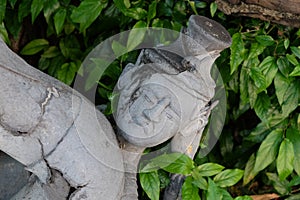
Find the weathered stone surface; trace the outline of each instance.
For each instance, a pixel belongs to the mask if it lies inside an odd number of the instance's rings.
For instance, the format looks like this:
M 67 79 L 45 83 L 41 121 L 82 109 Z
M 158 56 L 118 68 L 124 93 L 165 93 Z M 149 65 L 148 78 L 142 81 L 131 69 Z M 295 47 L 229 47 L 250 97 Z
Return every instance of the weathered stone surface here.
M 183 28 L 179 37 L 175 42 L 165 46 L 158 46 L 152 49 L 146 49 L 142 50 L 136 63 L 131 63 L 126 66 L 117 83 L 116 90 L 119 95 L 115 117 L 116 123 L 120 130 L 119 132 L 130 145 L 125 142 L 124 150 L 128 152 L 123 153 L 126 171 L 125 177 L 125 190 L 134 191 L 133 180 L 135 180 L 135 173 L 143 148 L 156 146 L 171 139 L 170 151 L 183 153 L 193 158 L 198 148 L 203 131 L 208 121 L 209 115 L 218 102 L 211 99 L 214 97 L 216 85 L 210 74 L 213 63 L 221 51 L 231 45 L 231 37 L 224 27 L 212 20 L 205 17 L 192 15 L 189 20 L 189 27 Z M 175 189 L 166 189 L 176 195 L 166 193 L 164 197 L 167 200 L 171 200 L 179 198 L 179 190 L 183 181 L 178 179 L 177 186 L 175 183 Z M 137 199 L 137 193 L 128 193 L 128 197 Z
M 124 180 L 122 156 L 114 133 L 108 121 L 86 98 L 62 83 L 32 67 L 15 54 L 0 39 L 0 149 L 7 154 L 24 165 L 26 170 L 32 172 L 32 177 L 28 184 L 16 195 L 14 199 L 63 199 L 67 197 L 71 199 L 79 199 L 84 197 L 88 199 L 119 199 L 122 193 Z M 62 190 L 56 188 L 67 188 Z

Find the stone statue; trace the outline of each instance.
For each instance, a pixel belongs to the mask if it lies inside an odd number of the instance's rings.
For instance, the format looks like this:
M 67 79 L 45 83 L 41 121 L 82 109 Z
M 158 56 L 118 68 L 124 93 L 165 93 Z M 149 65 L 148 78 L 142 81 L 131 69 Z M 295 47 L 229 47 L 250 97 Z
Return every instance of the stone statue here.
M 17 200 L 22 199 L 62 199 L 92 199 L 131 200 L 138 199 L 136 179 L 137 167 L 141 156 L 145 148 L 155 146 L 169 140 L 171 144 L 171 151 L 183 153 L 193 158 L 198 148 L 201 136 L 211 111 L 218 102 L 210 101 L 214 95 L 215 82 L 210 75 L 211 66 L 222 50 L 230 46 L 231 39 L 227 31 L 219 24 L 212 20 L 199 16 L 191 16 L 188 27 L 182 29 L 180 36 L 175 42 L 167 46 L 159 46 L 155 48 L 142 50 L 136 63 L 127 65 L 119 79 L 116 89 L 119 94 L 119 98 L 116 105 L 117 111 L 114 115 L 118 128 L 117 138 L 107 119 L 83 96 L 69 87 L 30 66 L 14 53 L 0 39 L 0 150 L 19 162 L 18 170 L 21 164 L 29 173 L 22 176 L 25 182 L 21 190 L 11 192 L 11 199 Z M 164 198 L 168 200 L 176 199 L 179 194 L 178 188 L 185 177 L 173 175 L 170 179 L 174 180 L 167 189 Z
M 117 86 L 117 90 L 120 95 L 117 105 L 115 116 L 116 122 L 119 129 L 119 134 L 127 141 L 123 150 L 125 167 L 129 168 L 130 173 L 125 174 L 125 187 L 127 180 L 131 180 L 130 186 L 133 187 L 139 159 L 145 148 L 155 146 L 171 139 L 171 151 L 183 153 L 193 158 L 198 148 L 203 130 L 207 123 L 211 111 L 218 102 L 211 101 L 214 95 L 215 83 L 210 74 L 213 63 L 222 50 L 230 46 L 231 42 L 231 38 L 228 32 L 219 24 L 214 21 L 204 17 L 198 16 L 191 16 L 189 20 L 189 26 L 181 31 L 182 33 L 176 41 L 168 46 L 164 46 L 151 49 L 143 49 L 136 63 L 127 65 L 119 79 Z M 177 199 L 178 193 L 175 189 L 179 187 L 171 184 L 167 189 L 165 195 L 165 199 Z M 184 177 L 175 175 L 170 179 L 182 179 L 173 182 L 182 182 Z M 131 194 L 129 199 L 133 199 L 137 198 L 137 194 Z M 132 188 L 127 191 L 134 191 Z

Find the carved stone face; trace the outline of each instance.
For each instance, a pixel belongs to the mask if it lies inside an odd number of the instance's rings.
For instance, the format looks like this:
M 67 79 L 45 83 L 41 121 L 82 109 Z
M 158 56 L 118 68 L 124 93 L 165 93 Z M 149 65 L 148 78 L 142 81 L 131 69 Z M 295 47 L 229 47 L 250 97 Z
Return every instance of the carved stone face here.
M 197 106 L 197 99 L 178 86 L 180 83 L 175 76 L 153 72 L 146 77 L 140 77 L 140 73 L 135 73 L 128 71 L 126 76 L 120 78 L 130 79 L 128 85 L 119 91 L 120 95 L 117 111 L 119 112 L 115 115 L 116 122 L 122 133 L 123 137 L 133 144 L 148 147 L 157 145 L 171 138 L 183 128 L 193 115 L 193 112 Z M 147 68 L 147 65 L 146 65 L 141 68 Z

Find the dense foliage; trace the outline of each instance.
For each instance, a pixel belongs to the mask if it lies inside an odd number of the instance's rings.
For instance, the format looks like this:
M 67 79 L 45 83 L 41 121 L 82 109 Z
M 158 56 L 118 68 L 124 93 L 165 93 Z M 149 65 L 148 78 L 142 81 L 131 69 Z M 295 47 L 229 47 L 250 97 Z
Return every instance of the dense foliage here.
M 162 169 L 150 172 L 145 169 L 150 166 L 145 166 L 139 176 L 141 187 L 145 190 L 140 192 L 141 198 L 157 200 L 169 181 L 167 172 L 183 174 L 187 176 L 182 188 L 183 199 L 193 200 L 198 199 L 252 199 L 246 195 L 275 193 L 287 199 L 300 199 L 300 117 L 299 113 L 300 83 L 299 77 L 300 73 L 300 30 L 290 28 L 254 19 L 229 17 L 218 11 L 215 3 L 209 4 L 203 1 L 196 1 L 188 0 L 184 1 L 162 0 L 153 1 L 139 0 L 116 0 L 112 1 L 86 0 L 79 1 L 63 0 L 0 0 L 0 34 L 7 44 L 17 53 L 23 56 L 30 64 L 68 84 L 71 85 L 83 59 L 91 49 L 105 39 L 124 30 L 143 27 L 161 27 L 178 30 L 185 25 L 190 14 L 197 14 L 204 15 L 222 23 L 231 33 L 233 40 L 232 46 L 223 52 L 217 61 L 217 65 L 222 75 L 228 100 L 226 123 L 219 141 L 211 153 L 204 158 L 197 156 L 192 160 L 185 156 L 180 157 L 175 163 L 172 158 L 177 154 L 163 155 L 153 160 L 152 166 L 160 167 L 160 163 L 164 163 Z M 136 59 L 137 53 L 133 52 L 124 55 L 110 66 L 103 75 L 98 87 L 99 103 L 109 103 L 114 85 L 123 68 L 127 63 Z M 110 114 L 109 105 L 105 114 Z

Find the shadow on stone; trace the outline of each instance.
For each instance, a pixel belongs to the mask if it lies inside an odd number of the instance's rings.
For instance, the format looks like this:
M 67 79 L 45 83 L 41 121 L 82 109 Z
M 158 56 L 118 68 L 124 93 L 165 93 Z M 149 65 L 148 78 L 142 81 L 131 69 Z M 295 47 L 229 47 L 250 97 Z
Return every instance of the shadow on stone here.
M 7 200 L 9 199 L 18 192 L 27 184 L 30 174 L 29 172 L 24 169 L 24 165 L 23 165 L 6 154 L 1 151 L 0 152 L 0 200 Z

